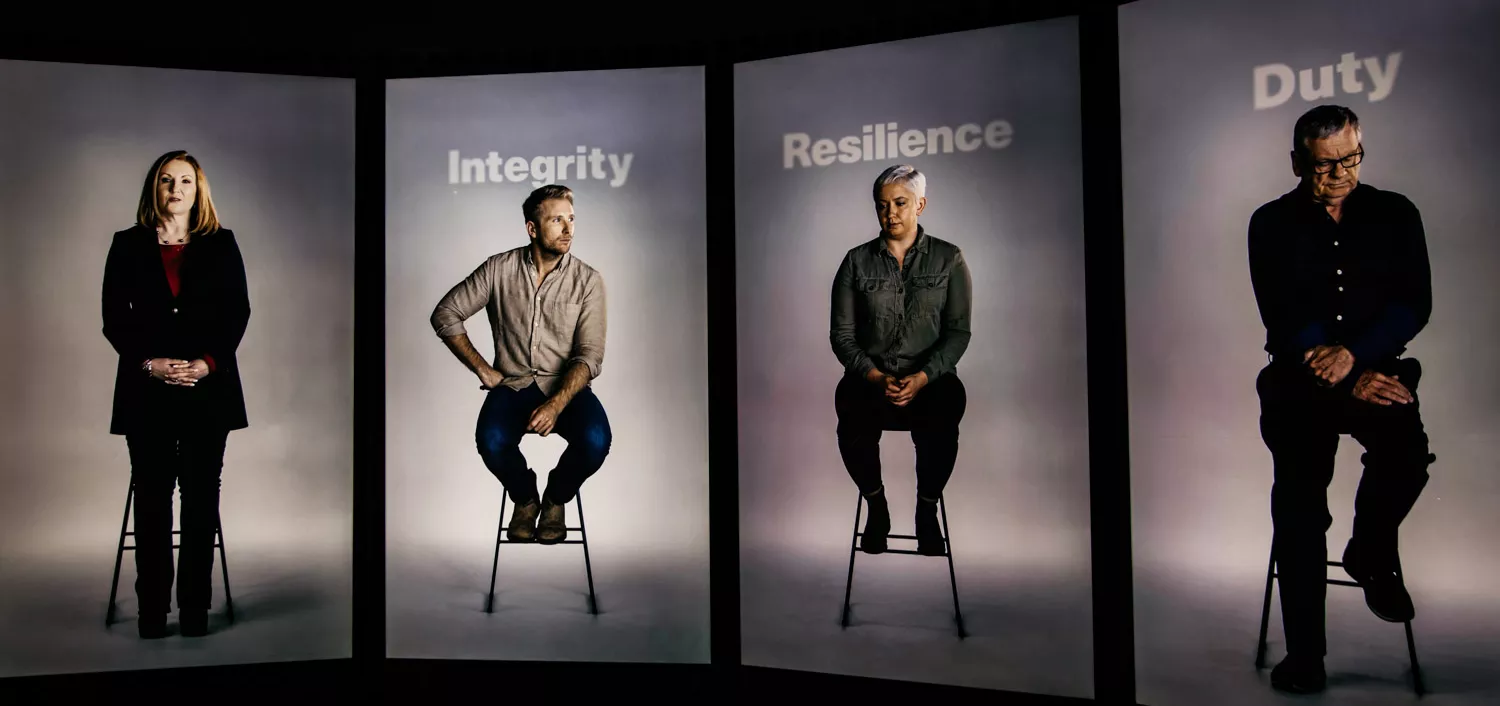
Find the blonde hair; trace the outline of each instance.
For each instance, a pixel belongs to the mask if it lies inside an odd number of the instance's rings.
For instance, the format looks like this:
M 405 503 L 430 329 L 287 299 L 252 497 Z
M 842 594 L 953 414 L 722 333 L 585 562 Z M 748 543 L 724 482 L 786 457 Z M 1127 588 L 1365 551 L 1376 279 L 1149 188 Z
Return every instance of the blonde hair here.
M 156 194 L 161 171 L 169 163 L 180 160 L 192 166 L 196 182 L 195 201 L 189 216 L 189 233 L 194 236 L 206 234 L 219 230 L 220 224 L 212 201 L 209 184 L 198 161 L 186 151 L 175 150 L 158 157 L 146 175 L 138 206 L 137 223 L 142 226 L 152 228 L 159 226 L 166 219 Z

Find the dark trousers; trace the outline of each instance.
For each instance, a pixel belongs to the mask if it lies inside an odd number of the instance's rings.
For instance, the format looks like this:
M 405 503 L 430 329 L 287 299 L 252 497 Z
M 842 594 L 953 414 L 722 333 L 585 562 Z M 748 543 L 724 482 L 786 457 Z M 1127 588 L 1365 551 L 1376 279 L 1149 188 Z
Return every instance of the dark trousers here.
M 1303 365 L 1274 363 L 1261 371 L 1256 384 L 1261 403 L 1261 434 L 1273 457 L 1272 514 L 1287 653 L 1310 656 L 1326 656 L 1325 617 L 1327 562 L 1326 533 L 1332 522 L 1327 499 L 1340 434 L 1348 433 L 1366 449 L 1361 458 L 1364 469 L 1356 495 L 1352 542 L 1363 566 L 1374 572 L 1393 571 L 1397 562 L 1398 529 L 1427 483 L 1430 458 L 1416 393 L 1421 370 L 1416 359 L 1402 359 L 1380 371 L 1396 375 L 1413 394 L 1413 403 L 1384 406 L 1355 399 L 1344 384 L 1337 388 L 1322 388 Z
M 196 430 L 129 434 L 127 440 L 135 489 L 133 505 L 137 576 L 135 585 L 140 615 L 164 615 L 170 611 L 171 588 L 174 582 L 173 553 L 173 490 L 179 486 L 182 500 L 180 546 L 176 569 L 177 604 L 180 611 L 208 610 L 211 602 L 215 536 L 219 523 L 220 482 L 228 431 Z
M 549 399 L 534 383 L 524 389 L 514 390 L 501 386 L 490 391 L 479 414 L 476 433 L 478 451 L 487 467 L 500 481 L 514 502 L 524 505 L 538 498 L 537 479 L 520 450 L 520 443 L 535 409 Z M 584 387 L 558 415 L 553 432 L 567 441 L 568 445 L 548 479 L 547 496 L 553 503 L 562 504 L 571 501 L 581 485 L 601 467 L 611 447 L 612 435 L 605 409 L 589 387 Z
M 847 471 L 862 494 L 872 493 L 883 487 L 879 443 L 884 429 L 909 429 L 916 453 L 917 492 L 920 497 L 934 499 L 939 498 L 953 471 L 958 451 L 959 424 L 966 410 L 966 390 L 957 376 L 950 374 L 929 382 L 905 407 L 899 407 L 886 400 L 883 388 L 859 377 L 845 376 L 835 390 L 838 446 Z

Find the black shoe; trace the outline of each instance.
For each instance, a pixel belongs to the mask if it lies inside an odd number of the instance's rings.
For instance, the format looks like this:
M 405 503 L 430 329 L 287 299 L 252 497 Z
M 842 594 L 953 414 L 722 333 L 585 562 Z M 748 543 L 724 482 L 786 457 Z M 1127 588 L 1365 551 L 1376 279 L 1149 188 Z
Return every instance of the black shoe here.
M 1347 546 L 1342 559 L 1344 570 L 1363 588 L 1367 606 L 1378 617 L 1388 622 L 1403 623 L 1414 618 L 1414 605 L 1401 577 L 1393 570 L 1378 571 L 1364 565 L 1356 544 L 1352 539 Z
M 917 551 L 923 556 L 944 556 L 946 552 L 946 546 L 940 527 L 937 514 L 937 502 L 925 500 L 919 497 L 917 503 L 915 521 L 917 544 Z
M 141 639 L 160 639 L 168 636 L 167 625 L 167 616 L 164 612 L 160 614 L 143 614 L 138 617 L 138 634 Z
M 535 538 L 538 543 L 550 545 L 559 543 L 566 539 L 567 535 L 565 505 L 553 503 L 550 499 L 544 499 L 541 506 L 541 517 Z
M 1289 655 L 1272 670 L 1271 682 L 1274 689 L 1292 694 L 1309 694 L 1321 692 L 1326 688 L 1327 677 L 1322 658 L 1304 659 Z
M 182 637 L 203 637 L 209 635 L 207 610 L 191 610 L 179 609 L 179 623 Z
M 860 544 L 860 549 L 869 554 L 877 554 L 885 552 L 888 548 L 888 538 L 891 528 L 890 516 L 887 502 L 882 488 L 873 494 L 864 496 L 868 510 L 866 522 Z

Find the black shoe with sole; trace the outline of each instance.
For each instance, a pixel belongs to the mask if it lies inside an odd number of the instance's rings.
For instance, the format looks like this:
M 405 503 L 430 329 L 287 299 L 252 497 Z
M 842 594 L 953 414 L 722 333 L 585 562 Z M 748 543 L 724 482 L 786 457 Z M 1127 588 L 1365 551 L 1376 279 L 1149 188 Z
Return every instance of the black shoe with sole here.
M 167 614 L 159 614 L 139 615 L 138 620 L 138 634 L 141 639 L 160 639 L 168 636 L 167 623 Z
M 1273 688 L 1280 691 L 1296 694 L 1311 694 L 1321 692 L 1326 688 L 1327 677 L 1322 658 L 1304 659 L 1289 655 L 1272 670 L 1271 681 Z
M 861 551 L 870 554 L 879 554 L 888 550 L 888 538 L 891 528 L 890 516 L 887 502 L 882 488 L 874 493 L 864 496 L 868 510 L 866 521 L 860 544 Z
M 1356 544 L 1352 539 L 1347 546 L 1342 558 L 1343 568 L 1363 589 L 1367 606 L 1379 618 L 1387 622 L 1402 623 L 1414 619 L 1414 604 L 1401 578 L 1393 569 L 1377 571 L 1364 565 Z

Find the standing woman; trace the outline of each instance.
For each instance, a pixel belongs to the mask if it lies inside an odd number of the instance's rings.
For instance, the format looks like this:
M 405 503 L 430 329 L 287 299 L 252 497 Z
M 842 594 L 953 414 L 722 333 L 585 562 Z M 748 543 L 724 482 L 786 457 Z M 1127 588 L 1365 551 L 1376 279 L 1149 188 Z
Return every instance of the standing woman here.
M 235 353 L 246 329 L 250 312 L 244 264 L 232 231 L 220 227 L 207 182 L 196 158 L 181 150 L 159 156 L 145 177 L 134 228 L 115 233 L 105 268 L 102 299 L 103 333 L 119 354 L 110 432 L 126 437 L 135 492 L 134 517 L 140 638 L 165 638 L 173 578 L 173 489 L 180 484 L 182 501 L 180 548 L 177 569 L 177 602 L 182 636 L 206 636 L 212 586 L 214 536 L 217 530 L 221 471 L 228 432 L 249 426 Z

